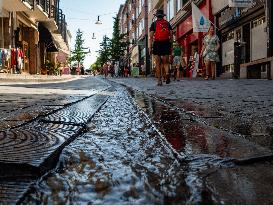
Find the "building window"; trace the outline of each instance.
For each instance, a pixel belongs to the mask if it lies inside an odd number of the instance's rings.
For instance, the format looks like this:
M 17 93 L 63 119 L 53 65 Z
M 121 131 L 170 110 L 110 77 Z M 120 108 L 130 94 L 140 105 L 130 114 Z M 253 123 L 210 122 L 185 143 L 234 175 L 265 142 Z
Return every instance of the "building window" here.
M 190 0 L 182 0 L 182 6 L 186 5 L 189 1 Z
M 167 7 L 167 19 L 170 20 L 174 17 L 174 0 L 168 0 Z
M 148 0 L 148 11 L 151 12 L 152 6 L 152 0 Z
M 138 16 L 139 16 L 142 10 L 142 6 L 140 1 L 139 4 L 139 6 L 138 13 L 139 11 Z
M 182 0 L 176 0 L 176 12 L 178 12 L 182 7 Z

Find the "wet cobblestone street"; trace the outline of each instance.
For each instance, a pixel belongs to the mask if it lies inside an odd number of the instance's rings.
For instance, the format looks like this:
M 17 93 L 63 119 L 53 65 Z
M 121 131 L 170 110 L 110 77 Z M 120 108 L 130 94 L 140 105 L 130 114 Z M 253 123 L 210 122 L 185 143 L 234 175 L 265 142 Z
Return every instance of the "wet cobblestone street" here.
M 173 155 L 172 151 L 164 141 L 160 137 L 146 117 L 142 114 L 123 91 L 120 90 L 109 94 L 114 95 L 94 117 L 91 123 L 89 124 L 87 133 L 81 136 L 65 149 L 61 157 L 61 163 L 58 171 L 46 177 L 46 180 L 41 182 L 37 185 L 37 192 L 33 192 L 31 201 L 36 199 L 44 204 L 49 203 L 61 204 L 72 203 L 107 204 L 160 204 L 165 201 L 171 204 L 174 202 L 185 203 L 189 197 L 189 191 L 186 184 L 183 172 L 184 168 L 180 164 Z
M 246 138 L 235 132 L 231 132 L 213 125 L 202 120 L 197 114 L 178 106 L 173 106 L 172 101 L 152 94 L 129 88 L 98 78 L 87 78 L 74 82 L 44 86 L 53 91 L 60 92 L 54 96 L 46 95 L 41 98 L 61 99 L 51 106 L 55 109 L 46 114 L 35 116 L 27 121 L 8 130 L 2 129 L 0 160 L 1 164 L 0 191 L 0 204 L 13 204 L 17 202 L 24 205 L 35 204 L 165 204 L 242 204 L 251 205 L 273 203 L 272 188 L 272 158 L 273 154 L 270 148 L 262 146 Z M 33 95 L 37 101 L 33 101 L 28 111 L 33 110 L 40 97 Z M 25 85 L 26 89 L 36 89 L 42 85 Z M 15 110 L 7 113 L 10 117 L 12 113 L 20 115 L 21 111 Z M 66 88 L 69 95 L 63 94 L 62 86 Z M 48 101 L 44 101 L 40 106 L 50 105 Z M 2 118 L 1 124 L 9 122 Z M 61 104 L 65 98 L 68 103 Z M 21 112 L 26 112 L 24 107 Z M 12 99 L 16 103 L 14 95 Z

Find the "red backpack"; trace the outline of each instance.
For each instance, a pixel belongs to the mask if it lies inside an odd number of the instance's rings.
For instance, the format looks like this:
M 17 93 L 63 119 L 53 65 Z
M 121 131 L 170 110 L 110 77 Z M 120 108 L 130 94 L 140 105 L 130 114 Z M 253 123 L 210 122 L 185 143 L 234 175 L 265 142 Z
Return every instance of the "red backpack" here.
M 155 28 L 154 39 L 156 41 L 165 41 L 170 39 L 170 35 L 169 22 L 164 19 L 160 19 L 162 20 L 156 20 L 155 24 Z

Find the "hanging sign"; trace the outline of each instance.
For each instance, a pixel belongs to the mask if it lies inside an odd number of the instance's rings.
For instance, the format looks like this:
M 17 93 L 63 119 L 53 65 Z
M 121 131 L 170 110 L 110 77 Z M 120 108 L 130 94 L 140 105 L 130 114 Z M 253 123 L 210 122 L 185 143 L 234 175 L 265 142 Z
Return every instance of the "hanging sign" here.
M 253 4 L 253 0 L 229 0 L 229 7 L 251 7 Z
M 193 2 L 192 4 L 192 18 L 193 28 L 193 32 L 208 32 L 210 26 L 210 22 L 206 17 Z

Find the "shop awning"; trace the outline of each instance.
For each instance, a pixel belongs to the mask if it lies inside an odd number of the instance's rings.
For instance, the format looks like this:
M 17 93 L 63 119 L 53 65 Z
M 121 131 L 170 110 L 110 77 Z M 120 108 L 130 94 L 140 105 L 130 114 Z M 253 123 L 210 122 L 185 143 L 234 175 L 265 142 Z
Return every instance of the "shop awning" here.
M 44 42 L 48 45 L 49 45 L 47 49 L 48 52 L 56 52 L 61 51 L 66 54 L 70 54 L 70 52 L 68 46 L 64 40 L 61 34 L 57 33 L 53 33 L 49 31 L 49 30 L 45 25 L 44 27 L 43 23 L 39 23 L 39 29 L 40 37 L 40 41 Z
M 39 32 L 39 37 L 40 41 L 45 43 L 46 44 L 46 48 L 47 52 L 58 52 L 58 47 L 59 47 L 54 40 L 49 30 L 40 23 L 39 24 L 38 28 Z
M 53 39 L 58 46 L 58 49 L 67 54 L 71 53 L 70 52 L 68 47 L 61 34 L 52 33 L 51 36 L 52 34 Z

